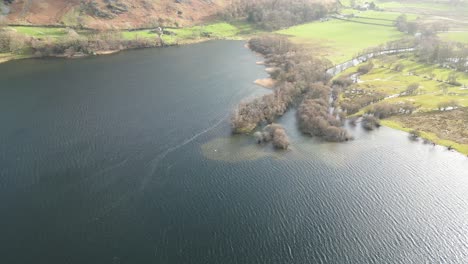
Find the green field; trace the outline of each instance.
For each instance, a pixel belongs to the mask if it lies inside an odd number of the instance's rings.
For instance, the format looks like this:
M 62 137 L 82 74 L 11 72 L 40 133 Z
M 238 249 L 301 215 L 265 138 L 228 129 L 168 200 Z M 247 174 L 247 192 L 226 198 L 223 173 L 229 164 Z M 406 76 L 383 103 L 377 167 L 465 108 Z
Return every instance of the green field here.
M 444 3 L 437 3 L 428 1 L 424 2 L 399 1 L 377 1 L 377 5 L 381 8 L 386 9 L 403 9 L 407 8 L 424 9 L 428 9 L 436 11 L 447 11 L 453 9 L 448 3 L 448 0 Z
M 299 43 L 309 45 L 315 49 L 314 51 L 319 53 L 325 56 L 336 64 L 346 61 L 352 58 L 359 52 L 367 48 L 380 45 L 390 41 L 399 39 L 404 37 L 404 34 L 398 31 L 393 27 L 380 26 L 357 23 L 339 20 L 331 20 L 326 22 L 314 22 L 289 28 L 284 30 L 278 31 L 278 33 L 291 36 L 293 41 Z
M 453 4 L 450 0 L 442 1 L 444 0 L 434 1 L 427 0 L 423 1 L 383 1 L 379 0 L 381 1 L 376 1 L 378 7 L 383 9 L 386 11 L 392 11 L 403 12 L 408 13 L 450 17 L 458 19 L 462 19 L 467 17 L 468 13 L 468 4 L 465 2 L 457 5 Z
M 227 23 L 222 22 L 205 25 L 183 28 L 172 28 L 168 30 L 176 34 L 172 36 L 168 35 L 162 36 L 167 43 L 182 42 L 187 40 L 191 40 L 204 38 L 223 39 L 229 38 L 230 39 L 240 38 L 240 35 L 245 35 L 257 32 L 252 26 L 246 23 L 236 22 L 238 23 Z M 25 35 L 38 38 L 50 37 L 54 39 L 59 39 L 67 35 L 67 30 L 65 27 L 61 28 L 37 27 L 17 26 L 9 27 L 19 33 L 25 34 Z M 147 38 L 155 38 L 158 36 L 150 30 L 125 31 L 120 31 L 124 39 Z M 81 35 L 87 35 L 90 31 L 82 30 L 76 32 Z
M 257 32 L 252 27 L 252 26 L 246 23 L 231 23 L 219 22 L 221 23 L 208 24 L 208 25 L 174 29 L 172 28 L 167 30 L 172 32 L 176 35 L 163 35 L 163 40 L 170 44 L 192 40 L 211 38 L 214 39 L 233 39 L 240 38 L 241 35 L 251 34 Z M 140 30 L 138 31 L 126 31 L 122 32 L 124 38 L 128 39 L 141 38 L 155 38 L 158 36 L 150 30 Z
M 468 73 L 457 72 L 457 80 L 463 86 L 454 86 L 445 82 L 452 70 L 435 66 L 418 63 L 412 57 L 394 60 L 389 60 L 390 56 L 372 60 L 375 68 L 367 74 L 361 75 L 358 83 L 347 88 L 351 91 L 361 90 L 366 94 L 382 93 L 389 97 L 375 104 L 384 102 L 393 104 L 410 103 L 418 108 L 415 115 L 399 115 L 383 120 L 381 124 L 394 128 L 406 131 L 410 131 L 414 129 L 420 129 L 422 137 L 438 144 L 452 147 L 462 153 L 468 154 L 468 144 L 463 144 L 464 140 L 463 123 L 468 121 L 463 118 L 463 114 L 453 114 L 449 111 L 443 112 L 438 111 L 439 104 L 443 102 L 456 101 L 460 107 L 468 107 L 468 83 Z M 415 95 L 400 95 L 409 85 L 418 82 L 419 87 Z M 356 72 L 358 67 L 353 67 L 342 73 L 341 76 L 347 76 Z M 401 64 L 405 66 L 401 72 L 392 70 L 392 65 Z M 373 106 L 372 104 L 361 109 L 356 115 L 362 115 Z
M 36 37 L 46 37 L 59 38 L 64 36 L 68 33 L 67 32 L 65 28 L 58 28 L 38 27 L 14 26 L 16 27 L 10 27 L 12 28 L 18 32 L 29 36 Z
M 424 9 L 428 10 L 441 11 L 447 11 L 455 9 L 451 4 L 449 0 L 440 0 L 436 2 L 431 0 L 421 1 L 423 0 L 417 1 L 412 1 L 410 0 L 400 1 L 376 0 L 372 2 L 374 2 L 378 8 L 385 9 L 389 9 L 391 10 L 395 9 L 399 10 L 408 9 L 418 9 L 422 10 Z M 351 0 L 341 0 L 341 2 L 344 6 L 349 7 L 351 6 Z M 362 5 L 363 3 L 371 1 L 363 0 L 357 0 L 354 2 L 358 5 Z
M 367 74 L 360 76 L 360 82 L 354 86 L 373 92 L 378 92 L 383 93 L 389 96 L 402 93 L 411 83 L 419 83 L 418 95 L 398 97 L 384 100 L 391 103 L 410 102 L 418 106 L 420 111 L 432 111 L 437 109 L 439 103 L 454 100 L 458 102 L 461 106 L 468 107 L 468 89 L 458 86 L 453 86 L 444 82 L 453 71 L 432 65 L 427 65 L 416 62 L 410 59 L 401 59 L 393 62 L 392 65 L 401 64 L 405 65 L 404 69 L 400 72 L 392 70 L 389 63 L 376 58 L 373 62 L 375 66 L 373 70 Z M 468 73 L 457 73 L 457 81 L 468 87 Z M 357 67 L 348 69 L 340 75 L 345 76 L 357 71 Z M 433 76 L 431 81 L 430 75 Z
M 398 12 L 376 11 L 371 10 L 367 11 L 361 11 L 346 9 L 348 14 L 353 14 L 358 17 L 366 18 L 368 19 L 364 21 L 378 20 L 395 21 L 402 13 Z M 408 20 L 414 20 L 418 18 L 419 16 L 415 14 L 404 14 L 406 15 Z
M 454 32 L 440 33 L 439 36 L 442 39 L 464 43 L 468 43 L 468 31 L 466 32 Z

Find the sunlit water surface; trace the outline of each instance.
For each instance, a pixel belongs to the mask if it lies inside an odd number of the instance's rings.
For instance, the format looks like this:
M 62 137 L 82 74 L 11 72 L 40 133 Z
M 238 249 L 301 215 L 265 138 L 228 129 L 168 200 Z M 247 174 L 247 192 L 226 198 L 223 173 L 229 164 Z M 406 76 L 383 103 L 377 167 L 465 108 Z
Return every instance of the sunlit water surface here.
M 292 142 L 291 150 L 284 152 L 273 152 L 270 146 L 258 146 L 247 136 L 230 136 L 229 111 L 244 98 L 270 91 L 253 85 L 254 79 L 266 77 L 263 66 L 254 64 L 259 58 L 244 48 L 242 42 L 218 41 L 182 47 L 133 51 L 111 56 L 72 60 L 25 60 L 0 65 L 0 263 L 172 263 L 220 264 L 349 263 L 468 263 L 468 159 L 460 154 L 409 140 L 405 133 L 385 128 L 369 133 L 357 128 L 349 128 L 356 140 L 344 144 L 328 143 L 302 136 L 297 130 L 293 110 L 279 120 L 287 129 Z

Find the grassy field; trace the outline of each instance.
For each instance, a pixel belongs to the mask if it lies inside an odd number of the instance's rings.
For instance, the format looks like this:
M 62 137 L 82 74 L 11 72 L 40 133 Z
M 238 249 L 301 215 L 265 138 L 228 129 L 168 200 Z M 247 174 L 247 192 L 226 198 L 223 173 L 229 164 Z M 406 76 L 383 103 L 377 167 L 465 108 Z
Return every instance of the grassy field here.
M 348 14 L 353 14 L 358 17 L 366 18 L 367 20 L 364 21 L 377 20 L 389 21 L 393 22 L 401 15 L 405 13 L 398 12 L 378 11 L 371 10 L 367 11 L 361 11 L 346 9 Z M 416 20 L 419 16 L 415 14 L 404 14 L 408 17 L 407 18 L 409 21 Z
M 439 36 L 442 39 L 464 43 L 468 43 L 468 31 L 466 32 L 454 32 L 440 33 Z
M 257 32 L 252 26 L 246 23 L 236 22 L 238 23 L 227 23 L 221 22 L 207 25 L 173 29 L 169 29 L 169 31 L 174 32 L 174 36 L 166 35 L 162 37 L 169 43 L 172 43 L 178 41 L 190 40 L 204 38 L 223 39 L 228 38 L 232 39 L 237 38 L 241 38 L 241 35 L 253 34 L 253 33 Z M 61 28 L 35 27 L 19 26 L 14 26 L 10 28 L 20 33 L 33 37 L 39 38 L 50 37 L 55 39 L 59 39 L 67 35 L 67 28 Z M 125 39 L 146 38 L 155 38 L 158 36 L 150 30 L 138 30 L 134 31 L 119 31 Z M 85 35 L 89 34 L 89 31 L 84 30 L 76 32 L 81 35 Z
M 464 107 L 468 107 L 468 89 L 461 86 L 454 86 L 444 82 L 452 71 L 448 69 L 442 68 L 432 65 L 427 65 L 416 62 L 410 59 L 402 59 L 394 61 L 392 65 L 401 64 L 405 65 L 404 69 L 400 72 L 392 70 L 390 64 L 380 59 L 376 59 L 372 62 L 376 65 L 373 70 L 367 74 L 360 76 L 360 82 L 353 87 L 371 92 L 377 92 L 386 94 L 388 96 L 394 96 L 405 91 L 408 86 L 413 83 L 419 83 L 417 95 L 388 98 L 390 99 L 383 100 L 390 103 L 397 103 L 410 102 L 419 107 L 418 111 L 423 112 L 437 110 L 439 103 L 454 100 Z M 465 86 L 468 86 L 468 73 L 457 73 L 457 81 L 461 83 Z M 343 77 L 357 71 L 357 67 L 349 69 L 342 74 Z M 432 79 L 429 78 L 432 74 Z
M 382 93 L 389 97 L 378 103 L 384 102 L 394 104 L 398 104 L 406 102 L 410 103 L 417 107 L 417 111 L 411 115 L 399 115 L 383 120 L 382 124 L 394 128 L 406 131 L 417 129 L 422 132 L 422 137 L 438 144 L 446 146 L 451 146 L 462 153 L 468 154 L 468 140 L 467 136 L 468 126 L 468 88 L 468 73 L 457 73 L 457 81 L 465 86 L 454 86 L 445 82 L 452 71 L 432 65 L 427 65 L 416 62 L 412 57 L 395 60 L 387 58 L 373 59 L 374 67 L 369 73 L 359 77 L 359 82 L 347 89 L 354 90 L 362 90 L 367 94 Z M 456 101 L 463 110 L 447 111 L 438 111 L 438 104 L 452 100 Z M 399 96 L 412 83 L 418 83 L 419 87 L 415 95 Z M 347 76 L 357 71 L 357 66 L 342 73 L 341 76 Z M 397 64 L 403 64 L 404 68 L 401 72 L 390 69 Z M 372 105 L 365 107 L 355 115 L 364 114 Z
M 242 35 L 252 34 L 257 31 L 252 26 L 246 23 L 232 23 L 219 22 L 221 23 L 208 24 L 208 25 L 174 29 L 167 29 L 176 35 L 163 35 L 164 41 L 169 44 L 179 43 L 183 43 L 186 41 L 209 38 L 214 39 L 235 39 L 242 38 Z M 150 30 L 140 30 L 138 31 L 126 31 L 122 32 L 124 38 L 128 39 L 141 38 L 155 38 L 158 36 Z
M 389 27 L 364 24 L 332 19 L 332 20 L 324 22 L 314 22 L 289 28 L 284 30 L 278 31 L 278 33 L 291 36 L 294 42 L 312 46 L 316 49 L 315 51 L 326 57 L 336 64 L 346 61 L 352 58 L 359 52 L 367 48 L 380 45 L 389 41 L 396 40 L 404 37 L 404 34 L 398 31 L 393 27 Z
M 30 27 L 17 26 L 13 27 L 10 28 L 12 28 L 18 32 L 29 36 L 41 38 L 39 37 L 46 37 L 59 38 L 64 36 L 68 33 L 67 32 L 65 28 L 57 28 L 37 27 Z
M 444 3 L 438 3 L 427 1 L 423 2 L 399 1 L 377 1 L 377 5 L 381 8 L 386 9 L 403 9 L 407 8 L 422 9 L 427 9 L 437 11 L 447 11 L 452 9 L 452 8 L 448 3 L 448 1 Z
M 462 8 L 462 9 L 466 8 L 462 5 L 456 7 L 451 4 L 449 0 L 441 0 L 437 1 L 427 0 L 423 0 L 413 1 L 409 0 L 401 1 L 375 0 L 374 2 L 377 6 L 379 8 L 386 10 L 399 10 L 397 11 L 406 10 L 406 11 L 413 10 L 419 10 L 421 11 L 428 10 L 440 12 L 443 11 L 450 11 Z M 341 2 L 344 6 L 349 7 L 351 6 L 351 0 L 341 0 Z M 363 0 L 357 0 L 354 2 L 358 5 L 361 5 L 365 3 L 371 1 Z
M 415 14 L 428 16 L 432 16 L 438 19 L 442 17 L 449 18 L 449 19 L 445 21 L 452 23 L 451 27 L 454 28 L 466 27 L 467 26 L 466 22 L 468 18 L 468 5 L 466 1 L 457 5 L 450 2 L 450 0 L 443 0 L 435 1 L 427 0 L 423 1 L 419 1 L 376 1 L 377 5 L 387 11 L 404 12 L 410 14 Z

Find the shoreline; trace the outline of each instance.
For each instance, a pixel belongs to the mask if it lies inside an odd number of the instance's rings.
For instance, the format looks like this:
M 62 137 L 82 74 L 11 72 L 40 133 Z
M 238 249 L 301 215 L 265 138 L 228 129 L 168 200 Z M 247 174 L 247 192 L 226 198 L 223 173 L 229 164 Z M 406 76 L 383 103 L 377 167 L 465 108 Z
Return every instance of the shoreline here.
M 49 56 L 38 56 L 30 54 L 13 54 L 7 55 L 9 53 L 4 53 L 6 56 L 1 58 L 1 52 L 0 55 L 0 64 L 6 63 L 11 61 L 27 59 L 55 58 L 66 59 L 77 59 L 90 57 L 97 56 L 103 56 L 116 54 L 124 51 L 140 49 L 162 48 L 169 47 L 173 47 L 187 45 L 196 44 L 206 42 L 212 40 L 239 40 L 232 38 L 201 38 L 199 39 L 194 39 L 181 41 L 177 43 L 171 44 L 166 44 L 162 46 L 147 47 L 139 48 L 127 48 L 116 50 L 104 50 L 96 51 L 91 54 L 87 54 L 83 53 L 71 55 L 62 54 L 58 54 Z
M 95 56 L 102 56 L 115 54 L 132 49 L 121 49 L 119 50 L 105 50 L 97 51 L 92 54 L 75 54 L 71 56 L 63 54 L 48 56 L 43 56 L 10 54 L 0 58 L 0 64 L 6 63 L 11 61 L 27 59 L 55 58 L 66 59 L 77 59 Z M 463 155 L 468 156 L 468 145 L 455 142 L 455 141 L 440 138 L 435 134 L 422 131 L 420 138 L 432 141 L 433 142 L 438 145 L 446 147 L 451 147 L 456 151 Z M 381 125 L 400 131 L 409 132 L 414 129 L 405 126 L 397 121 L 389 120 L 381 120 Z M 200 39 L 185 41 L 175 44 L 170 44 L 162 46 L 139 48 L 138 49 L 160 48 L 201 43 L 212 40 L 216 40 L 218 39 L 201 38 Z M 277 81 L 270 77 L 255 80 L 254 83 L 259 86 L 268 89 L 272 89 L 276 86 Z M 268 68 L 263 61 L 259 61 L 256 65 L 264 65 L 266 73 L 270 73 L 268 70 L 273 68 Z M 243 46 L 252 52 L 263 57 L 265 56 L 252 50 L 247 43 Z
M 422 131 L 421 132 L 420 138 L 424 140 L 428 140 L 433 143 L 443 147 L 450 148 L 463 155 L 468 157 L 468 145 L 456 142 L 452 140 L 445 139 L 439 138 L 436 134 L 428 132 Z M 381 124 L 386 127 L 397 130 L 407 132 L 407 133 L 413 130 L 413 128 L 406 127 L 402 124 L 396 121 L 386 119 L 381 120 Z M 262 87 L 271 89 L 276 86 L 272 83 L 277 82 L 270 77 L 268 78 L 257 79 L 254 83 Z M 256 64 L 265 66 L 265 71 L 270 74 L 275 70 L 275 68 L 267 65 L 264 60 L 260 61 L 257 61 Z M 265 56 L 254 51 L 251 48 L 248 43 L 244 46 L 257 55 L 260 55 L 263 59 Z M 330 70 L 328 68 L 327 72 Z
M 24 55 L 13 55 L 4 57 L 0 57 L 0 64 L 6 63 L 12 61 L 27 59 L 37 59 L 54 58 L 65 59 L 69 60 L 70 59 L 78 59 L 91 57 L 96 56 L 102 56 L 111 55 L 119 53 L 123 51 L 131 50 L 133 49 L 121 49 L 119 50 L 107 50 L 97 51 L 92 54 L 79 53 L 71 55 L 61 54 L 52 55 L 48 56 Z M 160 48 L 164 47 L 162 46 L 157 46 L 159 47 L 154 47 L 140 48 L 138 49 Z M 171 46 L 178 46 L 176 45 L 168 45 Z
M 457 142 L 447 139 L 443 139 L 439 138 L 436 134 L 428 132 L 421 131 L 420 139 L 421 138 L 422 139 L 429 140 L 437 145 L 445 147 L 450 147 L 457 152 L 463 155 L 468 156 L 468 145 L 466 144 L 457 143 Z M 397 121 L 389 120 L 383 119 L 385 120 L 381 120 L 381 124 L 386 127 L 388 127 L 396 130 L 403 131 L 408 133 L 413 130 L 412 128 L 408 128 L 403 124 Z

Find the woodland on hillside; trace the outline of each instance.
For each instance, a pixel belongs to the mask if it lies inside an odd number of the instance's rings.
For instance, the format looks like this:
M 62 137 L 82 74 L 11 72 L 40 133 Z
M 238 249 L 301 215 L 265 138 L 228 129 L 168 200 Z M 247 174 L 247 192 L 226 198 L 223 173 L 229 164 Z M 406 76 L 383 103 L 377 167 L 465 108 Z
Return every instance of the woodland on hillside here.
M 327 15 L 334 5 L 327 3 L 327 1 L 294 0 L 288 1 L 266 0 L 253 1 L 249 0 L 239 0 L 233 2 L 222 14 L 224 19 L 229 20 L 244 18 L 249 22 L 256 25 L 261 28 L 267 30 L 275 30 L 289 27 L 295 25 L 312 21 L 323 17 Z

